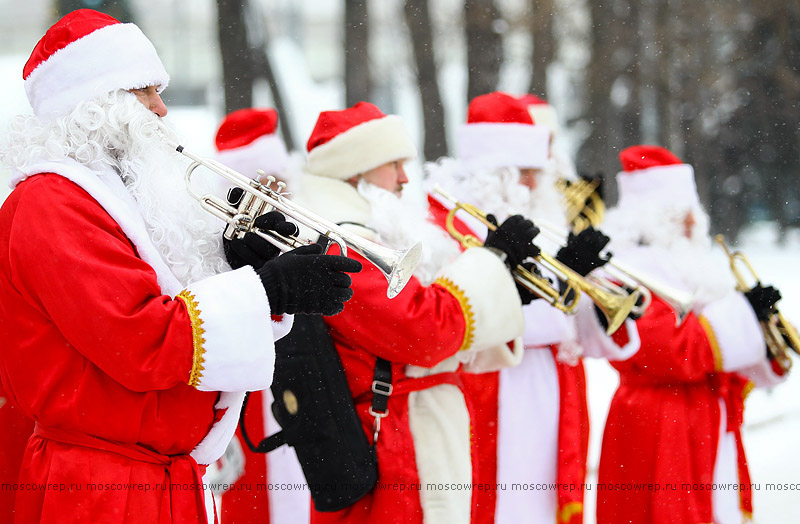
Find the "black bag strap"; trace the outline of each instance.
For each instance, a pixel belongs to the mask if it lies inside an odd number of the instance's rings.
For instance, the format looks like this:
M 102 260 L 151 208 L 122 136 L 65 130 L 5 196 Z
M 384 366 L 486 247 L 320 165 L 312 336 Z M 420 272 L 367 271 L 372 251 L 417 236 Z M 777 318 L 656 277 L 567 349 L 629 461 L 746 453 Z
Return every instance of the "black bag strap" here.
M 373 394 L 371 405 L 368 412 L 374 417 L 373 428 L 373 446 L 377 443 L 378 437 L 380 430 L 380 422 L 382 418 L 388 415 L 388 400 L 392 393 L 393 389 L 391 373 L 391 363 L 387 360 L 377 356 L 375 365 L 372 385 L 371 387 Z
M 391 364 L 388 360 L 378 357 L 375 366 L 372 385 L 373 397 L 369 412 L 375 419 L 373 426 L 373 445 L 377 442 L 380 426 L 380 420 L 388 414 L 388 401 L 393 389 L 391 373 Z M 247 432 L 245 418 L 249 396 L 249 392 L 244 399 L 240 416 L 239 425 L 244 442 L 253 453 L 269 453 L 286 443 L 282 430 L 261 440 L 258 445 L 254 445 Z
M 268 453 L 286 443 L 285 437 L 283 431 L 279 431 L 274 434 L 262 439 L 258 446 L 254 445 L 248 435 L 245 422 L 245 417 L 247 405 L 249 397 L 249 393 L 247 393 L 244 399 L 240 415 L 239 424 L 242 437 L 245 443 L 250 450 L 255 453 Z

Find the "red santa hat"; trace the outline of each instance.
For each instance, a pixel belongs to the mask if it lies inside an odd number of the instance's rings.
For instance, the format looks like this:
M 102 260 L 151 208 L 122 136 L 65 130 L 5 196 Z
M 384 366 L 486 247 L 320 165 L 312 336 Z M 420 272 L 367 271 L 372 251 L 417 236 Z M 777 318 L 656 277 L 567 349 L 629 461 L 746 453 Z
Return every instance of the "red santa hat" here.
M 225 117 L 220 125 L 216 136 L 217 160 L 229 167 L 251 178 L 256 178 L 258 170 L 262 170 L 268 175 L 281 176 L 288 165 L 289 158 L 284 142 L 277 134 L 278 114 L 273 108 L 248 108 L 234 111 Z
M 684 163 L 675 155 L 663 147 L 650 145 L 638 145 L 627 148 L 620 152 L 619 157 L 623 170 L 617 176 L 619 207 L 644 202 L 685 208 L 700 207 L 692 166 Z
M 494 92 L 476 97 L 471 101 L 468 108 L 467 123 L 459 128 L 457 138 L 460 159 L 471 164 L 481 167 L 494 168 L 501 167 L 540 168 L 545 166 L 548 160 L 550 131 L 544 126 L 536 125 L 528 110 L 527 105 L 515 97 L 501 92 Z
M 118 89 L 133 89 L 156 86 L 159 93 L 168 85 L 169 77 L 153 45 L 137 26 L 129 23 L 125 24 L 108 15 L 89 9 L 81 9 L 68 13 L 51 27 L 36 45 L 23 70 L 23 76 L 26 93 L 35 114 L 41 118 L 55 118 L 67 114 L 81 102 L 89 100 Z
M 308 152 L 306 170 L 313 175 L 344 180 L 389 162 L 410 159 L 416 156 L 416 149 L 400 117 L 393 115 L 386 115 L 376 106 L 367 102 L 359 102 L 346 110 L 321 112 L 307 144 Z
M 555 109 L 543 99 L 532 94 L 527 94 L 520 97 L 520 100 L 527 105 L 528 110 L 536 124 L 545 126 L 549 128 L 552 136 L 559 132 L 559 121 Z

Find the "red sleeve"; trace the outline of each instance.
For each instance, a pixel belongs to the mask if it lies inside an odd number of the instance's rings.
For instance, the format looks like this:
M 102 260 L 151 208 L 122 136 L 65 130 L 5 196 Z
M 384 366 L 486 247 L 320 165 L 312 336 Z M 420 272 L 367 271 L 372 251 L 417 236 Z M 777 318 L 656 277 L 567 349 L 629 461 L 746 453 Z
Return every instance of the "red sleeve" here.
M 424 286 L 413 276 L 403 290 L 391 300 L 386 297 L 387 280 L 375 266 L 354 252 L 348 255 L 362 263 L 362 272 L 352 275 L 353 298 L 347 302 L 342 313 L 326 318 L 334 340 L 339 344 L 350 347 L 358 347 L 392 362 L 430 367 L 454 354 L 461 348 L 466 328 L 465 318 L 458 300 L 443 287 L 436 284 Z
M 667 380 L 687 381 L 702 380 L 707 374 L 715 372 L 715 358 L 706 332 L 695 313 L 688 314 L 680 326 L 676 326 L 675 315 L 671 307 L 654 294 L 653 300 L 646 312 L 636 323 L 641 344 L 639 349 L 628 361 L 617 363 L 618 368 L 630 366 L 639 374 L 657 377 Z M 625 330 L 618 330 L 613 337 L 617 344 L 625 345 Z
M 75 184 L 62 177 L 54 175 L 38 175 L 22 183 L 17 189 L 21 192 L 9 231 L 9 260 L 12 282 L 22 296 L 57 328 L 71 346 L 114 379 L 131 390 L 142 391 L 167 389 L 188 381 L 193 355 L 191 323 L 183 302 L 162 294 L 155 271 L 138 256 L 133 246 L 116 223 L 95 200 Z

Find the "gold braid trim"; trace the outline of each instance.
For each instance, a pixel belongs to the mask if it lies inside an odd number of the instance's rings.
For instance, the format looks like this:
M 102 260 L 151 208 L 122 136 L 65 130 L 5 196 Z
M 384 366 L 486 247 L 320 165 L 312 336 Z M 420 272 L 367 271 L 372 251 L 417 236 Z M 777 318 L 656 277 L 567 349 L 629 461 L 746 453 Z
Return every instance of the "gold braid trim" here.
M 204 356 L 205 350 L 203 346 L 205 342 L 204 335 L 203 321 L 200 316 L 201 312 L 195 296 L 187 290 L 182 290 L 176 297 L 185 303 L 191 322 L 194 353 L 193 358 L 193 363 L 188 384 L 193 387 L 198 387 L 204 369 Z
M 704 316 L 699 316 L 698 320 L 706 333 L 708 341 L 710 345 L 713 354 L 715 371 L 719 372 L 723 371 L 723 359 L 719 344 L 713 329 L 708 320 Z
M 582 502 L 573 501 L 568 503 L 561 507 L 559 511 L 558 522 L 559 524 L 564 523 L 569 523 L 574 515 L 582 515 L 583 511 L 583 506 Z
M 474 341 L 474 333 L 475 325 L 474 314 L 467 298 L 463 290 L 458 287 L 452 280 L 444 277 L 438 277 L 433 284 L 437 284 L 443 287 L 457 299 L 461 307 L 465 322 L 465 331 L 463 340 L 459 351 L 463 351 L 470 348 Z
M 744 400 L 749 396 L 750 392 L 754 389 L 755 385 L 751 380 L 748 380 L 744 387 L 743 386 L 742 395 L 743 400 Z

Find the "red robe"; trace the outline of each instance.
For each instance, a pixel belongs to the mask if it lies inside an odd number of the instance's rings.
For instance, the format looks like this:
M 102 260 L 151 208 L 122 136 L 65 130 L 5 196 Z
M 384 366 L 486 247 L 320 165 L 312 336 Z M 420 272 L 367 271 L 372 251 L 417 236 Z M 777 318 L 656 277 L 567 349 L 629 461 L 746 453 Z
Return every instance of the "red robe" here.
M 244 455 L 244 471 L 229 490 L 222 494 L 219 511 L 221 524 L 228 524 L 268 523 L 270 511 L 268 491 L 258 486 L 266 487 L 268 482 L 267 473 L 267 455 L 251 451 L 245 442 L 241 434 L 241 430 L 237 428 L 236 435 Z M 249 394 L 248 398 L 246 422 L 248 436 L 253 444 L 257 445 L 266 436 L 265 423 L 263 416 L 263 402 L 264 392 L 258 391 Z
M 13 405 L 9 400 L 0 384 L 0 433 L 0 486 L 14 486 L 18 481 L 20 467 L 28 438 L 32 435 L 34 425 L 33 421 L 23 415 L 18 407 Z M 3 488 L 0 492 L 0 522 L 14 522 L 14 505 L 16 493 L 16 489 L 9 489 Z
M 523 339 L 526 348 L 521 366 L 490 373 L 463 374 L 464 390 L 470 409 L 472 433 L 474 481 L 488 488 L 473 491 L 472 523 L 516 522 L 522 518 L 533 519 L 531 514 L 520 514 L 520 503 L 500 501 L 505 507 L 498 507 L 498 483 L 503 491 L 500 495 L 520 497 L 539 495 L 531 486 L 557 483 L 558 487 L 545 490 L 552 495 L 552 510 L 536 509 L 547 514 L 545 523 L 580 523 L 583 517 L 583 491 L 580 487 L 585 480 L 589 427 L 588 407 L 586 401 L 586 383 L 582 362 L 571 365 L 557 360 L 557 344 L 543 345 L 527 341 L 527 334 Z M 545 439 L 553 445 L 525 451 L 531 463 L 517 465 L 518 469 L 498 475 L 499 454 L 515 452 L 498 448 L 498 433 L 502 431 L 499 401 L 503 381 L 531 379 L 519 374 L 531 371 L 547 374 L 551 367 L 554 375 L 546 378 L 554 387 L 552 391 L 540 391 L 542 398 L 516 397 L 507 400 L 514 406 L 506 411 L 517 427 L 522 417 L 528 422 L 520 433 L 505 438 L 524 443 L 533 432 L 547 431 L 553 433 Z M 429 209 L 435 223 L 444 228 L 448 208 L 434 196 L 428 195 Z M 544 322 L 561 319 L 541 318 L 537 305 L 524 308 L 527 327 L 526 332 L 541 328 Z M 549 404 L 542 410 L 555 416 L 553 425 L 543 424 L 538 410 L 542 403 Z M 456 218 L 456 226 L 461 233 L 471 231 L 459 218 L 460 214 Z M 529 489 L 513 490 L 513 483 L 527 484 Z M 519 461 L 518 456 L 509 458 L 504 462 Z M 531 353 L 545 351 L 547 356 Z M 505 431 L 512 431 L 510 422 Z M 545 466 L 551 462 L 555 463 L 553 467 Z M 540 358 L 548 359 L 546 365 Z M 530 370 L 530 365 L 540 369 Z
M 175 299 L 163 293 L 158 272 L 139 255 L 153 250 L 142 243 L 134 245 L 126 232 L 133 226 L 118 222 L 83 189 L 60 175 L 32 175 L 17 186 L 0 209 L 0 337 L 5 341 L 0 351 L 0 376 L 9 396 L 24 415 L 36 421 L 34 436 L 28 441 L 19 481 L 35 488 L 18 491 L 15 523 L 72 521 L 114 523 L 145 522 L 198 522 L 207 519 L 201 481 L 202 469 L 189 453 L 209 450 L 207 436 L 225 438 L 215 430 L 228 411 L 216 408 L 220 392 L 198 390 L 217 376 L 226 334 L 234 335 L 231 318 L 209 306 L 213 303 L 225 309 L 246 295 L 258 301 L 258 292 L 243 291 L 237 298 L 225 292 L 245 277 L 248 283 L 258 285 L 244 270 L 208 278 Z M 269 308 L 253 309 L 252 318 L 269 318 Z M 258 334 L 271 339 L 271 332 L 258 327 Z M 71 170 L 79 178 L 86 176 L 84 168 Z M 130 207 L 120 206 L 113 213 L 130 213 Z M 261 361 L 249 360 L 249 366 L 261 369 Z M 83 180 L 91 187 L 93 174 Z
M 730 308 L 724 319 L 689 314 L 680 326 L 676 326 L 674 311 L 666 302 L 654 295 L 652 303 L 632 329 L 630 323 L 613 335 L 614 342 L 620 347 L 639 344 L 638 350 L 623 360 L 610 362 L 620 373 L 620 384 L 612 399 L 605 427 L 598 477 L 597 524 L 614 524 L 625 522 L 645 524 L 689 524 L 738 521 L 752 513 L 751 491 L 741 491 L 738 504 L 740 515 L 734 515 L 733 520 L 720 520 L 719 514 L 724 508 L 715 507 L 715 495 L 709 487 L 715 482 L 719 483 L 719 461 L 732 461 L 732 471 L 739 471 L 730 481 L 747 485 L 750 481 L 740 433 L 744 398 L 751 385 L 741 374 L 724 371 L 723 362 L 728 361 L 731 343 L 745 345 L 752 343 L 745 337 L 729 338 L 724 332 L 726 323 L 743 324 L 754 320 L 752 313 L 741 307 L 739 319 Z M 722 436 L 736 442 L 733 456 L 720 455 Z M 753 341 L 754 350 L 763 356 L 763 344 Z
M 446 482 L 470 483 L 469 465 L 450 463 L 432 472 L 427 468 L 443 454 L 427 448 L 426 431 L 438 433 L 438 440 L 452 438 L 464 443 L 464 460 L 469 462 L 468 417 L 462 395 L 455 387 L 461 383 L 454 366 L 421 378 L 411 378 L 410 372 L 419 377 L 421 369 L 447 364 L 455 356 L 472 369 L 513 364 L 517 357 L 505 344 L 521 334 L 522 320 L 518 296 L 507 270 L 498 257 L 483 249 L 466 251 L 451 264 L 443 265 L 436 282 L 426 286 L 413 276 L 398 297 L 390 300 L 386 297 L 387 280 L 375 267 L 353 252 L 348 255 L 361 261 L 365 269 L 353 276 L 354 297 L 346 304 L 343 312 L 326 320 L 343 365 L 356 408 L 369 441 L 373 440 L 373 418 L 368 412 L 372 398 L 371 386 L 377 356 L 390 360 L 394 390 L 388 401 L 388 416 L 383 419 L 377 444 L 378 468 L 378 486 L 346 510 L 330 513 L 312 512 L 311 523 L 375 522 L 401 524 L 429 522 L 469 522 L 469 489 L 462 485 L 429 489 L 426 474 L 433 473 Z M 370 215 L 357 213 L 366 202 L 345 182 L 308 176 L 303 183 L 304 191 L 311 191 L 302 203 L 323 216 L 341 222 L 365 224 Z M 440 400 L 447 401 L 430 410 L 424 422 L 419 423 L 418 401 L 434 398 Z M 466 472 L 466 477 L 450 475 L 449 467 Z M 370 234 L 365 228 L 357 228 L 360 235 Z M 419 463 L 420 453 L 427 458 Z

